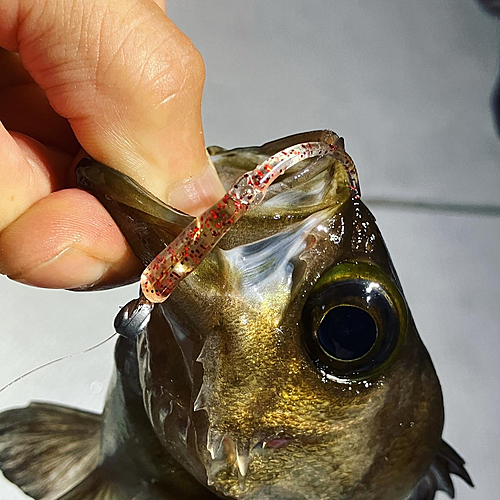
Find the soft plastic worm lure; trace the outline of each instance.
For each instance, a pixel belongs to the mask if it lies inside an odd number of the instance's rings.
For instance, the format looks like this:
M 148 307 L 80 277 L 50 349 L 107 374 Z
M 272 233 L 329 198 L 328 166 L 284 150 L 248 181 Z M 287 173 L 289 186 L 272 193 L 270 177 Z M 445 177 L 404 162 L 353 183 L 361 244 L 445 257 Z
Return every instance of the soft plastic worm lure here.
M 309 142 L 296 145 L 283 150 L 272 156 L 253 170 L 242 175 L 221 200 L 195 219 L 150 263 L 141 276 L 141 288 L 145 299 L 152 303 L 161 303 L 167 299 L 179 282 L 195 269 L 235 222 L 250 208 L 261 204 L 267 190 L 274 180 L 300 161 L 315 157 L 332 156 L 342 163 L 349 177 L 350 185 L 355 197 L 359 197 L 357 174 L 353 161 L 338 144 L 329 144 L 322 142 Z

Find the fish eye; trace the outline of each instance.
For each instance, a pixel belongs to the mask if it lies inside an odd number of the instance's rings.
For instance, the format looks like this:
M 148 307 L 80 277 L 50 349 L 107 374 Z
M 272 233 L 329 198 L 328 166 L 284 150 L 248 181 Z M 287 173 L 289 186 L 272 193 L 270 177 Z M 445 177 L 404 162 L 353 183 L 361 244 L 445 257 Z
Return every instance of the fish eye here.
M 325 352 L 333 358 L 343 360 L 352 360 L 360 358 L 370 351 L 377 339 L 377 325 L 371 315 L 359 307 L 350 305 L 341 305 L 335 307 L 327 312 L 321 321 L 317 331 L 318 342 Z
M 376 377 L 394 358 L 403 342 L 407 326 L 407 312 L 406 303 L 393 279 L 375 265 L 360 263 L 345 262 L 330 269 L 318 280 L 304 307 L 302 317 L 305 345 L 311 359 L 321 372 L 328 377 L 339 381 L 364 380 Z

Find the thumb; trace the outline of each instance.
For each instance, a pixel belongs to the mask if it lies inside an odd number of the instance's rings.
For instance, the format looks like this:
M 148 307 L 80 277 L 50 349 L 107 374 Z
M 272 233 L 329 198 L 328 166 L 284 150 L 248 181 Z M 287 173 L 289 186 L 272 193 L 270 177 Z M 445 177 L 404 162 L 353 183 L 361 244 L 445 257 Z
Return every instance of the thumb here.
M 96 159 L 131 176 L 160 198 L 176 207 L 193 214 L 200 213 L 223 195 L 223 189 L 213 167 L 208 162 L 205 150 L 201 119 L 201 101 L 204 78 L 204 65 L 201 56 L 189 40 L 151 0 L 48 0 L 41 2 L 30 0 L 2 2 L 3 26 L 0 30 L 0 45 L 19 53 L 26 69 L 45 92 L 54 110 L 69 121 L 78 140 L 85 150 Z

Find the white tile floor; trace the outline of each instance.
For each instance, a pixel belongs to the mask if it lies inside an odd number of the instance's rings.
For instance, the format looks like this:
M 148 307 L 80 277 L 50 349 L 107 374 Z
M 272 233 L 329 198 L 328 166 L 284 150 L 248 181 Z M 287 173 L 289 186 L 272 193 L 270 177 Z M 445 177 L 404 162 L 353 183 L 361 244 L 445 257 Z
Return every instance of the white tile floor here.
M 169 2 L 169 14 L 193 40 L 205 57 L 207 74 L 204 114 L 208 142 L 229 146 L 256 144 L 301 130 L 328 127 L 342 134 L 359 170 L 364 195 L 477 203 L 500 204 L 500 142 L 494 132 L 489 109 L 489 94 L 499 65 L 498 23 L 481 11 L 472 0 L 403 2 L 388 0 L 371 3 L 309 0 L 276 0 L 272 2 L 249 0 L 198 2 L 188 0 Z M 447 416 L 445 436 L 466 459 L 477 489 L 470 490 L 457 480 L 457 500 L 497 499 L 497 478 L 500 465 L 500 432 L 497 424 L 500 407 L 500 338 L 499 277 L 500 218 L 477 217 L 377 208 L 375 213 L 393 257 L 419 330 L 432 356 L 443 386 Z M 135 286 L 108 292 L 82 294 L 36 290 L 0 278 L 2 329 L 0 337 L 0 386 L 29 369 L 55 357 L 79 351 L 108 337 L 117 307 L 136 295 Z M 106 345 L 91 353 L 62 362 L 36 374 L 0 394 L 0 407 L 23 404 L 32 399 L 45 399 L 100 410 L 112 364 L 112 345 Z M 25 498 L 4 481 L 0 483 L 0 500 Z

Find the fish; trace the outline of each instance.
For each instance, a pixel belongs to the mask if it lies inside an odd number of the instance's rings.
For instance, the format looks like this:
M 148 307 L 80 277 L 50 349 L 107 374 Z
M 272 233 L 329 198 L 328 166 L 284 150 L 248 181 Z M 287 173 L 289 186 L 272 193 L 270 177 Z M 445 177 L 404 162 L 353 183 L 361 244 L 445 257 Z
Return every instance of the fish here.
M 454 498 L 453 475 L 474 486 L 459 454 L 442 439 L 444 416 L 442 391 L 430 357 L 418 333 L 399 280 L 376 221 L 338 158 L 328 156 L 305 159 L 270 186 L 262 203 L 246 212 L 226 233 L 193 272 L 179 283 L 168 299 L 149 308 L 147 321 L 123 330 L 116 343 L 114 373 L 102 415 L 40 401 L 0 413 L 0 470 L 30 497 L 41 500 L 281 499 L 336 500 L 431 500 L 439 490 Z M 83 159 L 77 170 L 79 186 L 91 192 L 107 208 L 145 268 L 192 223 L 194 218 L 165 204 L 129 177 L 91 159 Z M 213 145 L 207 151 L 225 187 L 230 190 L 235 180 L 280 151 L 300 143 L 326 141 L 345 153 L 344 141 L 335 132 L 320 130 L 297 134 L 254 147 L 227 150 Z M 119 313 L 115 327 L 131 312 L 128 305 Z

